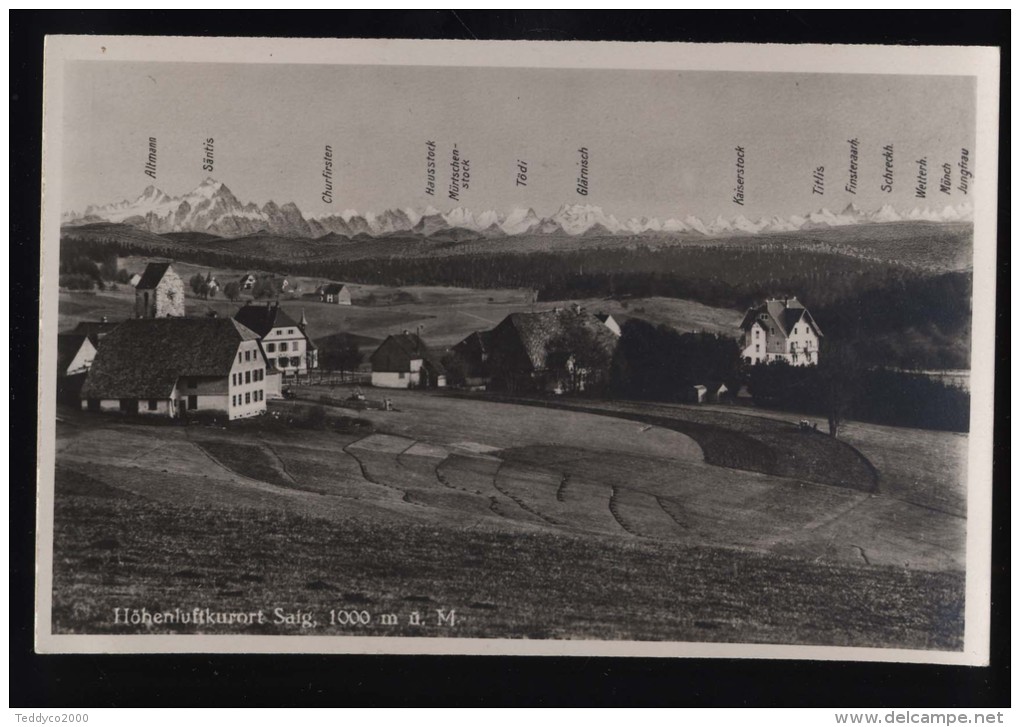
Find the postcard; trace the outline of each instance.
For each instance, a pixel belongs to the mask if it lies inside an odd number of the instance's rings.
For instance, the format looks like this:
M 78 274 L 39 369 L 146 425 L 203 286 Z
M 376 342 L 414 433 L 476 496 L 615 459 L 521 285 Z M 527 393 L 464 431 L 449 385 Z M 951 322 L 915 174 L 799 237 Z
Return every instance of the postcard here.
M 57 36 L 47 39 L 40 321 L 37 644 L 38 652 L 277 652 L 786 658 L 979 664 L 988 663 L 996 246 L 998 53 L 990 48 L 261 39 Z

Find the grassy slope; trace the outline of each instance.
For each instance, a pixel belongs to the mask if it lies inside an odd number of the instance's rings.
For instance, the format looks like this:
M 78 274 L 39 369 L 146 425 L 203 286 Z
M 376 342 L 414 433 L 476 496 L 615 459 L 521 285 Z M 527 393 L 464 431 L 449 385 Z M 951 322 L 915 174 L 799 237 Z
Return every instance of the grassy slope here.
M 952 563 L 962 553 L 956 519 L 842 488 L 707 465 L 693 440 L 669 429 L 614 418 L 393 391 L 398 411 L 360 414 L 391 434 L 364 436 L 286 429 L 140 426 L 97 415 L 69 414 L 59 426 L 55 606 L 58 630 L 112 629 L 105 616 L 113 606 L 249 608 L 256 604 L 319 608 L 361 605 L 380 612 L 420 606 L 452 607 L 469 617 L 459 635 L 486 635 L 766 641 L 957 648 L 961 634 L 962 573 Z
M 339 522 L 272 510 L 196 507 L 150 502 L 63 472 L 58 477 L 54 614 L 57 631 L 72 631 L 87 623 L 90 631 L 138 633 L 137 628 L 112 625 L 112 607 L 127 606 L 152 610 L 206 606 L 219 610 L 251 611 L 256 608 L 312 611 L 319 625 L 316 629 L 270 624 L 245 630 L 257 633 L 355 633 L 448 636 L 723 641 L 959 648 L 963 585 L 961 575 L 813 563 L 741 552 L 540 532 L 510 534 L 502 531 L 436 531 L 434 525 L 368 522 L 353 516 Z M 367 609 L 376 616 L 376 624 L 367 628 L 328 626 L 330 608 Z M 456 627 L 435 626 L 434 608 L 456 609 Z M 405 617 L 415 609 L 430 617 L 425 627 L 411 628 Z M 403 618 L 398 628 L 377 625 L 381 613 L 397 613 Z M 153 627 L 152 631 L 192 631 L 184 627 Z M 241 631 L 241 627 L 219 627 L 217 632 Z

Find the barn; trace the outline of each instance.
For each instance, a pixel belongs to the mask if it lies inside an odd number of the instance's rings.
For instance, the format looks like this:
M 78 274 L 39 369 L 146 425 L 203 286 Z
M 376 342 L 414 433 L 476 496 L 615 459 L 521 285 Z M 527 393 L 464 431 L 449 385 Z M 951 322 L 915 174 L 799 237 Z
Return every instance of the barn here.
M 405 332 L 387 337 L 371 356 L 372 386 L 388 388 L 441 388 L 446 386 L 446 372 L 441 362 L 418 335 Z

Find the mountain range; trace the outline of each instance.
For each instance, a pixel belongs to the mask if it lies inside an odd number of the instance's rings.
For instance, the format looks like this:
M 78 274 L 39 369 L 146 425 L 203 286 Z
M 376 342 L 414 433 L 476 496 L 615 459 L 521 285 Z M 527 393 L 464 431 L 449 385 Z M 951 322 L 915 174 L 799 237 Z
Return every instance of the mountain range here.
M 278 205 L 271 200 L 262 206 L 240 202 L 225 185 L 210 178 L 203 181 L 196 189 L 178 198 L 149 185 L 137 199 L 86 208 L 84 212 L 67 212 L 61 221 L 66 225 L 106 222 L 126 224 L 158 234 L 170 232 L 198 232 L 233 238 L 263 232 L 293 237 L 316 238 L 327 235 L 385 237 L 411 234 L 428 237 L 441 234 L 454 240 L 468 238 L 489 238 L 520 235 L 615 236 L 667 234 L 685 234 L 693 236 L 723 236 L 763 234 L 838 227 L 863 224 L 908 221 L 947 222 L 972 221 L 973 211 L 969 203 L 935 209 L 917 207 L 904 213 L 887 205 L 868 213 L 851 204 L 838 213 L 822 209 L 802 215 L 764 217 L 752 220 L 742 215 L 727 219 L 721 216 L 707 223 L 692 215 L 662 220 L 648 217 L 620 219 L 593 205 L 564 205 L 551 217 L 540 217 L 532 208 L 515 208 L 505 213 L 493 210 L 475 212 L 459 206 L 445 213 L 431 206 L 419 211 L 411 208 L 386 210 L 379 214 L 362 214 L 350 209 L 339 214 L 306 218 L 294 202 Z

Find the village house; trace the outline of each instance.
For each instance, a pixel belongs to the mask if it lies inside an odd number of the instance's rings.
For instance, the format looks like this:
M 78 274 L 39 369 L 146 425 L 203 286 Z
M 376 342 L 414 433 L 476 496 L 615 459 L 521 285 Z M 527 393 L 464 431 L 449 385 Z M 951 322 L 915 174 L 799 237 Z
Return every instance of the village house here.
M 307 321 L 303 313 L 300 322 L 296 322 L 276 301 L 264 303 L 249 303 L 242 307 L 233 318 L 257 335 L 267 361 L 285 377 L 303 374 L 318 367 L 318 350 L 306 333 Z
M 618 342 L 618 336 L 598 318 L 576 305 L 569 308 L 530 313 L 511 313 L 482 339 L 486 349 L 486 367 L 492 386 L 509 390 L 543 390 L 559 393 L 568 390 L 584 390 L 605 372 L 592 369 L 585 360 L 596 354 L 607 364 Z M 571 346 L 590 350 L 570 350 Z
M 76 404 L 87 373 L 96 355 L 96 347 L 88 335 L 77 333 L 58 334 L 57 359 L 57 400 L 66 403 Z
M 170 263 L 148 263 L 135 289 L 135 317 L 142 318 L 184 317 L 185 313 L 184 282 L 173 269 Z
M 330 283 L 319 287 L 318 291 L 321 302 L 339 305 L 352 305 L 352 299 L 350 291 L 346 285 L 339 283 Z
M 266 411 L 265 378 L 267 365 L 255 333 L 231 319 L 206 317 L 141 319 L 126 321 L 105 336 L 88 372 L 80 394 L 82 408 L 87 410 L 175 418 L 194 412 L 218 412 L 231 420 L 260 415 Z
M 795 297 L 779 299 L 769 299 L 764 304 L 748 309 L 740 325 L 744 333 L 742 356 L 746 362 L 752 364 L 775 361 L 783 361 L 795 366 L 817 365 L 819 356 L 819 343 L 822 333 L 810 313 Z
M 388 336 L 370 357 L 372 386 L 388 388 L 441 388 L 446 386 L 446 372 L 441 362 L 418 335 L 405 331 L 400 334 Z

